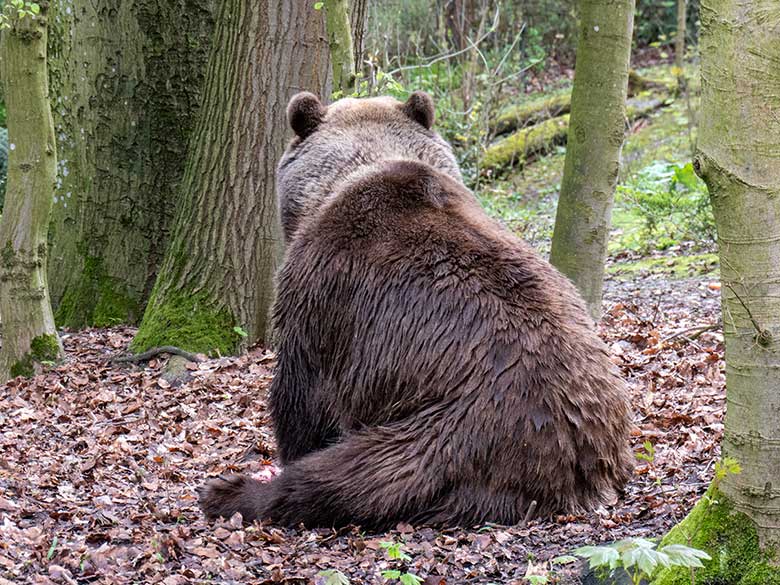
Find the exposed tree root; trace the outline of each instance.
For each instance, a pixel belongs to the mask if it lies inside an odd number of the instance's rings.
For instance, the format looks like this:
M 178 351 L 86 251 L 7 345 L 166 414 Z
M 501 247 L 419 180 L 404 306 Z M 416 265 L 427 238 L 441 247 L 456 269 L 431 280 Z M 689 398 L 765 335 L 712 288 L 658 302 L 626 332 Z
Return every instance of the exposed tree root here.
M 147 361 L 158 355 L 165 353 L 179 356 L 193 362 L 202 362 L 203 358 L 174 346 L 159 346 L 134 355 L 123 355 L 112 357 L 110 361 L 113 363 L 137 363 Z

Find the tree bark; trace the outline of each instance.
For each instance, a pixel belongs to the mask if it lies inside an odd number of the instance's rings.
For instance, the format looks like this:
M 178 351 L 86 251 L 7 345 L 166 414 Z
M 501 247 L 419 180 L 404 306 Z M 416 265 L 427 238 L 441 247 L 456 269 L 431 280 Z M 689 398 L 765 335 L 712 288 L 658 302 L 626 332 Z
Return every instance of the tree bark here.
M 350 5 L 350 18 L 353 42 L 355 69 L 356 73 L 360 72 L 363 68 L 365 52 L 365 44 L 367 32 L 369 8 L 368 7 L 368 0 L 351 0 Z
M 343 95 L 349 95 L 353 93 L 356 72 L 355 63 L 355 55 L 352 34 L 352 24 L 350 20 L 350 9 L 348 0 L 325 0 L 326 26 L 330 51 L 330 57 L 332 68 L 334 90 L 338 91 Z
M 40 2 L 41 12 L 37 18 L 10 16 L 11 27 L 3 32 L 0 53 L 8 118 L 9 151 L 7 188 L 4 208 L 0 224 L 0 314 L 2 318 L 2 346 L 0 350 L 0 383 L 19 375 L 31 376 L 41 362 L 56 360 L 61 354 L 61 345 L 56 333 L 49 297 L 46 273 L 47 233 L 53 198 L 53 188 L 56 171 L 56 148 L 53 123 L 49 101 L 47 66 L 47 2 Z
M 736 460 L 742 471 L 721 477 L 717 474 L 710 489 L 685 520 L 669 533 L 663 542 L 689 544 L 706 550 L 714 560 L 696 574 L 696 583 L 780 584 L 780 568 L 776 567 L 780 545 L 780 361 L 780 91 L 780 13 L 776 0 L 704 0 L 701 4 L 701 25 L 700 41 L 702 84 L 701 124 L 694 167 L 708 186 L 717 226 L 722 286 L 722 309 L 725 346 L 727 404 L 722 455 Z M 689 581 L 689 570 L 666 569 L 654 584 L 671 585 Z
M 695 167 L 709 187 L 717 226 L 721 271 L 724 332 L 726 347 L 728 410 L 725 423 L 724 453 L 738 460 L 744 471 L 725 480 L 723 491 L 754 521 L 761 534 L 780 544 L 780 349 L 780 90 L 780 12 L 774 0 L 709 0 L 702 3 L 702 119 Z
M 571 106 L 571 116 L 563 178 L 552 243 L 551 262 L 574 282 L 587 303 L 591 315 L 596 319 L 600 317 L 604 269 L 615 189 L 619 173 L 621 152 L 625 133 L 625 112 L 635 0 L 583 0 L 580 5 L 580 28 Z
M 189 153 L 170 245 L 133 347 L 138 352 L 157 345 L 174 345 L 191 351 L 229 353 L 246 344 L 264 340 L 269 323 L 268 314 L 273 296 L 273 275 L 278 262 L 281 245 L 274 184 L 275 168 L 287 139 L 286 104 L 291 95 L 304 89 L 323 95 L 328 69 L 328 48 L 321 11 L 314 10 L 310 2 L 278 2 L 270 0 L 223 0 L 209 63 L 203 104 Z
M 687 4 L 687 0 L 677 0 L 677 27 L 675 41 L 675 65 L 677 69 L 677 78 L 678 90 L 681 94 L 685 89 L 685 77 L 684 72 L 686 40 L 686 21 L 687 17 L 686 12 Z
M 103 326 L 119 322 L 137 322 L 150 293 L 164 253 L 176 200 L 176 189 L 183 173 L 188 140 L 195 121 L 213 25 L 213 0 L 102 0 L 98 2 L 78 1 L 52 4 L 52 34 L 50 38 L 50 73 L 57 141 L 60 154 L 51 233 L 50 276 L 57 321 L 70 327 Z

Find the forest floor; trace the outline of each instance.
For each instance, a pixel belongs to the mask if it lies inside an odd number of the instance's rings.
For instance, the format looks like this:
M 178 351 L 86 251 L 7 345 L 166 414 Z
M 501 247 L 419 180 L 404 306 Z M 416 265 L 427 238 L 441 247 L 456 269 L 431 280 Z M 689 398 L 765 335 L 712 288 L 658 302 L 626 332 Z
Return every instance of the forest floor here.
M 622 500 L 615 506 L 582 516 L 562 517 L 521 527 L 484 526 L 442 531 L 404 525 L 387 534 L 366 534 L 355 528 L 344 530 L 290 530 L 258 525 L 245 528 L 235 521 L 207 523 L 197 508 L 195 489 L 206 477 L 231 470 L 272 476 L 274 448 L 264 396 L 271 379 L 273 355 L 259 348 L 241 357 L 214 359 L 190 366 L 191 381 L 174 388 L 162 377 L 164 360 L 156 358 L 142 367 L 112 364 L 109 359 L 126 347 L 135 331 L 131 328 L 89 330 L 64 336 L 67 361 L 32 379 L 18 379 L 8 384 L 0 401 L 0 583 L 276 583 L 326 583 L 317 573 L 324 570 L 340 570 L 353 584 L 381 583 L 383 570 L 396 569 L 416 574 L 431 584 L 488 583 L 521 584 L 527 571 L 552 572 L 568 583 L 572 567 L 552 565 L 548 562 L 582 544 L 609 541 L 629 536 L 656 537 L 682 518 L 708 485 L 723 428 L 724 384 L 717 281 L 700 278 L 669 280 L 662 276 L 609 280 L 601 333 L 628 380 L 635 409 L 635 427 L 631 438 L 635 452 L 647 454 L 646 441 L 654 447 L 653 462 L 640 462 Z M 388 560 L 381 542 L 401 543 L 409 561 Z
M 163 376 L 165 358 L 138 365 L 112 363 L 110 358 L 125 350 L 135 331 L 127 327 L 64 333 L 66 360 L 34 378 L 13 380 L 0 391 L 0 583 L 162 583 L 169 585 L 196 583 L 337 583 L 336 570 L 354 585 L 387 582 L 380 576 L 386 569 L 412 573 L 429 585 L 472 583 L 521 584 L 527 575 L 545 575 L 560 583 L 578 583 L 579 564 L 553 562 L 578 546 L 634 536 L 659 537 L 684 516 L 708 486 L 719 451 L 725 402 L 717 263 L 710 243 L 683 237 L 659 245 L 630 197 L 618 197 L 600 332 L 629 382 L 635 413 L 631 442 L 640 459 L 623 498 L 614 506 L 585 515 L 533 521 L 524 527 L 483 526 L 441 531 L 405 524 L 386 534 L 366 534 L 357 527 L 341 530 L 282 529 L 258 524 L 245 528 L 236 520 L 206 523 L 197 507 L 195 490 L 207 477 L 235 470 L 269 478 L 278 471 L 272 462 L 275 450 L 264 396 L 272 378 L 273 354 L 259 347 L 240 357 L 212 359 L 187 365 L 190 381 L 174 386 Z M 545 252 L 548 248 L 563 160 L 562 150 L 542 158 L 503 182 L 483 186 L 479 195 L 488 210 Z M 626 145 L 623 186 L 638 185 L 657 164 L 679 164 L 691 158 L 686 119 L 688 105 L 679 99 L 634 127 Z M 398 543 L 409 560 L 389 559 L 386 542 Z

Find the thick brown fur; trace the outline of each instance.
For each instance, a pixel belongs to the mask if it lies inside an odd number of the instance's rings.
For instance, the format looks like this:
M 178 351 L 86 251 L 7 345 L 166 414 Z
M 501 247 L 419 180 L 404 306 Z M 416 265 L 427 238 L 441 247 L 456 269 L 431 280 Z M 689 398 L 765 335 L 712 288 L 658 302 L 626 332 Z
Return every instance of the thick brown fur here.
M 385 98 L 334 103 L 309 135 L 294 140 L 279 167 L 281 214 L 288 213 L 285 229 L 290 244 L 279 276 L 275 316 L 278 338 L 278 365 L 269 398 L 284 472 L 267 485 L 243 476 L 211 480 L 201 492 L 201 504 L 208 517 L 229 516 L 240 510 L 245 520 L 263 519 L 287 525 L 332 526 L 354 523 L 379 530 L 401 521 L 466 526 L 486 522 L 512 524 L 522 520 L 533 500 L 538 515 L 584 511 L 614 498 L 630 476 L 633 458 L 628 445 L 629 413 L 626 390 L 573 285 L 520 240 L 489 218 L 462 182 L 447 145 L 425 126 L 430 117 L 408 113 L 418 107 Z M 344 168 L 341 174 L 325 169 L 320 155 L 327 150 L 350 154 L 335 157 Z

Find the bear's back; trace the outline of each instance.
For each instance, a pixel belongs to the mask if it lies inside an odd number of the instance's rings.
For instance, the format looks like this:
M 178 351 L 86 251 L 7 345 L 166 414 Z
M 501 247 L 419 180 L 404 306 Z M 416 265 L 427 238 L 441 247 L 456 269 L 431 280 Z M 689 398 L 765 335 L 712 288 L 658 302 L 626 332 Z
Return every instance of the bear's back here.
M 613 378 L 614 372 L 604 372 L 605 348 L 595 333 L 582 301 L 571 283 L 531 249 L 484 214 L 474 196 L 461 185 L 421 163 L 409 161 L 388 161 L 344 188 L 303 228 L 289 251 L 288 271 L 280 277 L 280 298 L 297 298 L 295 303 L 281 303 L 276 321 L 311 323 L 313 310 L 317 327 L 328 332 L 328 350 L 334 357 L 328 377 L 334 380 L 350 379 L 343 387 L 365 386 L 366 364 L 383 369 L 389 399 L 395 398 L 399 415 L 416 406 L 409 393 L 420 393 L 420 399 L 431 399 L 434 387 L 444 396 L 449 390 L 446 380 L 465 376 L 466 369 L 483 368 L 485 372 L 474 380 L 495 379 L 500 392 L 508 392 L 522 380 L 561 377 L 574 362 L 601 361 L 593 375 Z M 379 420 L 388 413 L 374 411 L 371 398 L 352 414 L 366 422 Z M 294 284 L 295 294 L 284 294 L 286 286 Z M 352 388 L 350 403 L 360 402 Z M 494 370 L 507 369 L 503 379 Z

